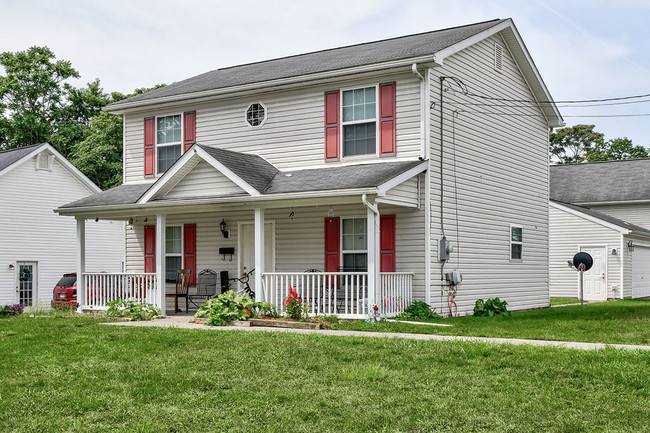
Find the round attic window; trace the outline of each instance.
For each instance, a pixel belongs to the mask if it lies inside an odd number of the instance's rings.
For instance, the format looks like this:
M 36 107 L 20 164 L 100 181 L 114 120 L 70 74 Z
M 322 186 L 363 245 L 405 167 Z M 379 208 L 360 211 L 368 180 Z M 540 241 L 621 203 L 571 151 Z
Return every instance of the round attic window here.
M 251 126 L 255 127 L 263 125 L 266 119 L 266 107 L 261 103 L 254 103 L 249 105 L 246 111 L 246 122 Z

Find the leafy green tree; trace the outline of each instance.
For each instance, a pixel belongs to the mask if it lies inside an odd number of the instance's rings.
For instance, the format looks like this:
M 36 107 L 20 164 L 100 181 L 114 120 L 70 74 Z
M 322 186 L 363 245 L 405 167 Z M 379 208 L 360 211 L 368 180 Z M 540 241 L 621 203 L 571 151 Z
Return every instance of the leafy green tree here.
M 587 156 L 593 149 L 603 145 L 605 135 L 594 131 L 595 125 L 573 125 L 575 126 L 562 128 L 550 134 L 550 150 L 552 162 L 563 163 L 578 163 L 587 160 Z
M 645 158 L 650 156 L 647 149 L 640 145 L 634 146 L 631 140 L 626 137 L 624 138 L 618 138 L 596 145 L 587 155 L 587 161 L 591 162 L 594 161 L 620 160 L 640 158 Z
M 0 75 L 0 113 L 1 117 L 0 128 L 0 148 L 8 149 L 47 141 L 55 129 L 55 124 L 61 108 L 65 100 L 64 80 L 73 77 L 78 78 L 79 74 L 71 65 L 69 61 L 61 60 L 55 61 L 55 56 L 49 48 L 34 46 L 25 51 L 0 53 L 0 65 L 5 69 L 5 76 Z

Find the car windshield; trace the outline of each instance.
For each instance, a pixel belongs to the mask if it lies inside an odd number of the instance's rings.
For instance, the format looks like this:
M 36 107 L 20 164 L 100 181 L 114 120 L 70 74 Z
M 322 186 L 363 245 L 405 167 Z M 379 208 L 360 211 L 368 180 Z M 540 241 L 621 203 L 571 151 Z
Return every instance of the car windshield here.
M 63 276 L 57 284 L 57 286 L 62 287 L 71 287 L 76 286 L 76 276 Z

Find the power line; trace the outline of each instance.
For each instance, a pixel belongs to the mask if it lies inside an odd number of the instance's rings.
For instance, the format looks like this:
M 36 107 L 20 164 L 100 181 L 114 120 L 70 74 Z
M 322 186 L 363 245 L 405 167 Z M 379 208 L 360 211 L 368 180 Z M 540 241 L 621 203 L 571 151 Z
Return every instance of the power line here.
M 484 103 L 464 102 L 460 102 L 450 101 L 446 103 L 450 105 L 455 105 L 485 107 L 517 108 L 528 108 L 537 105 L 537 102 L 532 102 L 526 103 L 529 105 L 517 105 L 495 104 Z M 556 105 L 560 108 L 582 108 L 595 107 L 608 106 L 627 105 L 645 103 L 650 103 L 650 99 L 646 100 L 636 101 L 619 102 L 605 103 L 593 103 L 585 105 Z
M 467 91 L 466 95 L 484 99 L 507 102 L 532 103 L 562 104 L 584 103 L 597 102 L 619 101 L 622 100 L 636 99 L 650 97 L 650 94 L 645 94 L 628 96 L 608 98 L 596 99 L 574 100 L 545 101 L 539 100 L 514 99 L 493 97 L 485 95 L 481 95 L 468 92 Z

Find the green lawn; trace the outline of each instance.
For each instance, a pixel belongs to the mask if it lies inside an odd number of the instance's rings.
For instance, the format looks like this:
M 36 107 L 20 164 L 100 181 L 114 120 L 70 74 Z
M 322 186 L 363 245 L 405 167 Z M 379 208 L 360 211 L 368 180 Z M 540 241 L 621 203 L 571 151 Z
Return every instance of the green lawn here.
M 432 322 L 454 325 L 450 327 L 441 327 L 384 322 L 375 324 L 358 321 L 331 325 L 334 329 L 422 333 L 449 335 L 456 335 L 557 340 L 650 345 L 650 301 L 636 300 L 625 300 L 613 302 L 580 305 L 519 312 L 513 312 L 511 316 L 497 317 L 466 317 L 436 320 Z
M 427 342 L 398 339 L 373 339 L 292 334 L 102 326 L 90 318 L 18 318 L 0 320 L 0 431 L 23 432 L 197 432 L 201 431 L 278 432 L 604 432 L 646 432 L 650 415 L 650 390 L 648 383 L 650 352 L 613 350 L 585 351 L 461 342 Z
M 552 298 L 554 297 L 550 298 L 550 305 L 552 306 L 556 305 L 573 304 L 580 303 L 580 300 L 576 298 Z

